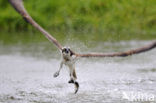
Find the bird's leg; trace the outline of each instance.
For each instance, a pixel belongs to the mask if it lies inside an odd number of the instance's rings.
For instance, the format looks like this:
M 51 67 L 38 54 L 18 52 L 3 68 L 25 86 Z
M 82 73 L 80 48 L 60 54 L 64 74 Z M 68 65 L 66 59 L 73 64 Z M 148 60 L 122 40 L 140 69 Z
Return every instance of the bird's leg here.
M 74 66 L 73 68 L 70 68 L 70 79 L 68 83 L 73 83 L 75 86 L 75 95 L 77 93 L 79 88 L 79 84 L 76 80 L 77 78 Z
M 77 79 L 75 69 L 73 66 L 71 69 L 70 67 L 70 79 L 68 83 L 74 83 L 76 80 Z
M 68 83 L 74 83 L 74 79 L 70 73 L 70 81 L 69 79 Z
M 63 62 L 61 62 L 60 65 L 60 67 L 58 71 L 54 73 L 54 77 L 57 77 L 59 74 L 62 68 L 63 64 Z

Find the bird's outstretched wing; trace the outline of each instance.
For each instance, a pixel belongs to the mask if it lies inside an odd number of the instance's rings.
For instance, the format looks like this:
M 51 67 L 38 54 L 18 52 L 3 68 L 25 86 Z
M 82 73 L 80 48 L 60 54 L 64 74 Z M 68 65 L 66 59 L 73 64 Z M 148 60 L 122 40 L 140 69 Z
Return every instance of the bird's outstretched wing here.
M 31 26 L 33 26 L 37 29 L 44 35 L 45 35 L 46 38 L 50 41 L 55 44 L 55 45 L 58 49 L 62 49 L 62 47 L 60 43 L 51 35 L 38 24 L 35 22 L 27 12 L 23 5 L 23 0 L 9 0 L 10 4 L 15 8 L 18 13 L 22 15 L 22 17 L 29 23 L 33 25 Z
M 147 45 L 140 48 L 135 49 L 123 52 L 111 53 L 92 53 L 84 54 L 80 54 L 74 53 L 79 57 L 125 57 L 131 55 L 140 53 L 145 52 L 152 49 L 156 47 L 156 41 L 152 42 L 152 43 Z
M 29 14 L 28 14 L 23 5 L 23 0 L 9 0 L 9 1 L 11 4 L 16 10 L 16 11 L 20 13 L 25 20 L 41 32 L 42 32 L 43 36 L 44 34 L 46 38 L 50 41 L 55 44 L 55 45 L 58 49 L 62 50 L 62 47 L 60 43 L 51 35 L 38 24 L 33 20 Z M 141 53 L 152 49 L 156 47 L 156 41 L 154 41 L 154 42 L 148 45 L 144 46 L 143 47 L 132 50 L 126 51 L 127 52 L 111 53 L 106 53 L 108 54 L 102 53 L 92 53 L 84 54 L 80 54 L 73 52 L 73 53 L 79 57 L 114 57 L 118 56 L 122 57 L 129 56 L 129 55 Z

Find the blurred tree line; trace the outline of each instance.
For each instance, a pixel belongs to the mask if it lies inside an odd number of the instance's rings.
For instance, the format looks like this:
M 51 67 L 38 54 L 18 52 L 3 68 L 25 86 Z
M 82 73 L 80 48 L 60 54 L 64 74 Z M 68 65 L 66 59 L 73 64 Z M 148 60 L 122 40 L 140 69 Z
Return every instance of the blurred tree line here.
M 40 0 L 24 0 L 24 4 L 26 8 L 32 17 L 41 25 L 45 28 L 50 31 L 60 32 L 69 32 L 73 33 L 77 32 L 82 33 L 103 33 L 107 32 L 113 34 L 113 33 L 117 34 L 122 32 L 125 33 L 129 34 L 133 33 L 155 35 L 156 31 L 156 0 L 44 0 L 46 1 Z M 0 0 L 0 31 L 33 31 L 33 28 L 23 20 L 19 14 L 15 12 L 15 11 L 10 5 L 7 0 Z

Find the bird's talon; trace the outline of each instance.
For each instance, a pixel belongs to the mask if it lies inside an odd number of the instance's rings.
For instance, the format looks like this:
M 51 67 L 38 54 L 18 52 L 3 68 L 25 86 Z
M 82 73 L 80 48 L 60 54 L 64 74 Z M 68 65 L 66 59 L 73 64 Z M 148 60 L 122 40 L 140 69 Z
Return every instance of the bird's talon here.
M 72 79 L 67 82 L 69 83 L 74 83 L 74 80 Z
M 57 77 L 59 74 L 59 72 L 56 72 L 54 75 L 54 77 Z

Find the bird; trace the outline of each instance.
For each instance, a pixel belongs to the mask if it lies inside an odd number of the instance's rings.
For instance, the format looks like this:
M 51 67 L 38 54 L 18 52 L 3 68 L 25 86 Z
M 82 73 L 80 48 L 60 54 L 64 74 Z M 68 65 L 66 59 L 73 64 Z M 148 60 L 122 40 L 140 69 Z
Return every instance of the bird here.
M 58 76 L 63 65 L 65 65 L 69 67 L 69 71 L 70 81 L 69 79 L 68 83 L 71 83 L 75 85 L 75 94 L 77 93 L 79 88 L 79 84 L 76 79 L 77 79 L 77 77 L 75 67 L 75 62 L 76 62 L 78 58 L 82 58 L 99 57 L 124 57 L 145 52 L 152 49 L 156 47 L 156 40 L 151 43 L 146 45 L 139 48 L 134 49 L 122 52 L 110 53 L 81 53 L 77 53 L 73 51 L 72 51 L 70 47 L 64 47 L 49 33 L 38 24 L 29 14 L 25 8 L 23 4 L 23 0 L 8 0 L 10 3 L 21 16 L 29 23 L 35 28 L 38 30 L 51 42 L 60 50 L 62 59 L 60 65 L 60 67 L 58 71 L 54 73 L 54 77 L 56 77 Z
M 69 68 L 69 72 L 70 80 L 69 79 L 68 83 L 73 83 L 75 86 L 75 94 L 76 94 L 79 88 L 79 83 L 76 81 L 77 77 L 75 69 L 75 62 L 77 61 L 77 57 L 74 53 L 70 48 L 71 47 L 63 47 L 62 51 L 61 52 L 62 56 L 60 57 L 62 57 L 59 70 L 55 73 L 54 72 L 54 77 L 57 77 L 59 74 L 61 70 L 63 65 L 65 65 Z

